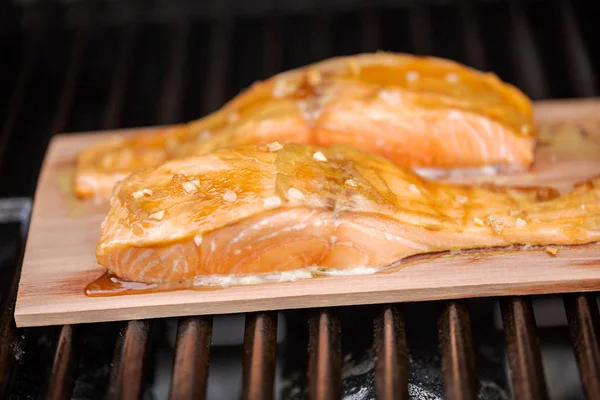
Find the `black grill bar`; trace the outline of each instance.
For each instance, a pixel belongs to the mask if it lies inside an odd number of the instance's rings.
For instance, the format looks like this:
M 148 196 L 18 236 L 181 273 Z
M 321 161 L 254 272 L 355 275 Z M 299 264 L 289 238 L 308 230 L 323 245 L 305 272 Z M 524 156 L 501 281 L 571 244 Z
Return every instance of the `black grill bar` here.
M 526 93 L 534 99 L 540 99 L 547 98 L 549 94 L 546 77 L 543 69 L 540 55 L 537 47 L 535 43 L 531 27 L 523 9 L 520 1 L 510 0 L 510 25 L 512 29 L 513 43 L 514 50 L 510 53 L 514 56 L 514 67 L 517 72 L 519 80 L 518 86 L 522 88 Z
M 54 356 L 50 378 L 46 396 L 47 400 L 56 400 L 71 399 L 79 359 L 80 345 L 80 329 L 71 325 L 66 325 L 61 327 L 57 342 L 57 347 Z
M 103 118 L 103 129 L 114 129 L 118 127 L 120 123 L 121 115 L 123 111 L 127 87 L 126 83 L 131 72 L 134 59 L 134 49 L 138 33 L 139 21 L 139 12 L 136 8 L 132 21 L 123 28 L 123 31 L 117 63 L 111 84 L 108 103 Z
M 82 69 L 84 56 L 89 39 L 91 25 L 89 15 L 93 11 L 92 7 L 80 8 L 84 4 L 80 4 L 78 10 L 78 19 L 82 25 L 76 34 L 71 48 L 64 83 L 59 100 L 59 105 L 52 123 L 52 134 L 62 133 L 65 129 L 72 108 L 75 91 Z
M 398 306 L 394 305 L 384 305 L 374 320 L 375 371 L 375 383 L 377 398 L 385 400 L 396 399 L 408 399 L 408 355 L 405 324 L 402 314 Z
M 314 312 L 309 319 L 309 358 L 308 375 L 309 397 L 312 400 L 332 400 L 341 398 L 341 368 L 342 364 L 341 345 L 341 323 L 336 311 L 328 309 L 322 309 Z
M 178 326 L 175 358 L 169 398 L 172 400 L 180 400 L 204 399 L 206 396 L 206 388 L 208 373 L 208 368 L 212 335 L 212 328 L 213 320 L 211 315 L 206 317 L 188 317 L 179 319 Z
M 263 26 L 263 33 L 262 37 L 263 43 L 263 52 L 262 56 L 263 74 L 264 79 L 268 78 L 282 71 L 284 67 L 283 65 L 284 55 L 284 47 L 283 36 L 284 28 L 283 18 L 277 14 L 268 19 Z
M 159 120 L 161 124 L 171 124 L 180 122 L 181 114 L 181 107 L 184 71 L 188 50 L 187 46 L 191 28 L 190 22 L 185 18 L 172 25 L 171 52 L 170 62 L 162 91 L 159 108 Z
M 462 33 L 467 64 L 475 68 L 482 70 L 486 69 L 485 56 L 485 52 L 482 40 L 481 31 L 475 11 L 471 0 L 460 0 L 460 14 L 462 29 Z
M 361 43 L 362 51 L 369 52 L 378 50 L 381 43 L 381 35 L 379 14 L 377 9 L 370 7 L 362 12 L 361 17 Z
M 143 394 L 143 378 L 145 373 L 150 344 L 150 338 L 153 322 L 148 320 L 137 320 L 127 322 L 117 339 L 113 364 L 107 397 L 111 399 L 115 398 L 128 400 L 141 399 Z
M 477 378 L 469 312 L 465 304 L 459 301 L 449 301 L 444 304 L 438 320 L 438 332 L 444 382 L 445 399 L 477 399 Z
M 276 361 L 277 333 L 277 324 L 278 316 L 277 312 L 260 312 L 246 315 L 244 343 L 242 398 L 250 400 L 270 399 L 274 399 L 274 382 Z
M 311 52 L 313 59 L 312 61 L 320 61 L 332 55 L 332 19 L 330 13 L 323 9 L 318 9 L 312 19 L 311 36 Z
M 595 296 L 587 294 L 572 294 L 564 296 L 564 303 L 568 319 L 571 339 L 574 347 L 585 394 L 588 399 L 596 398 L 600 392 L 600 318 L 596 301 Z
M 11 95 L 6 116 L 0 131 L 0 160 L 3 160 L 9 140 L 14 129 L 28 89 L 31 81 L 31 77 L 37 54 L 39 48 L 42 40 L 42 31 L 31 33 L 26 43 L 21 62 L 19 72 L 14 90 Z
M 513 396 L 517 399 L 543 399 L 548 398 L 538 340 L 536 331 L 534 314 L 530 297 L 510 297 L 499 299 L 507 346 L 507 351 L 511 372 Z
M 202 113 L 208 113 L 214 111 L 223 105 L 227 99 L 229 90 L 227 85 L 229 81 L 230 71 L 233 58 L 232 54 L 233 42 L 233 22 L 229 16 L 223 16 L 212 22 L 210 33 L 210 46 L 208 56 L 208 74 L 206 82 L 206 91 L 204 96 Z
M 565 59 L 567 63 L 575 92 L 578 96 L 593 96 L 597 94 L 597 82 L 593 71 L 591 62 L 572 8 L 571 2 L 566 0 L 555 0 L 557 11 L 560 18 L 561 37 L 562 35 L 566 55 Z
M 431 20 L 431 13 L 429 7 L 429 5 L 422 1 L 415 1 L 411 7 L 409 20 L 411 36 L 411 40 L 416 54 L 423 55 L 433 55 L 433 32 Z

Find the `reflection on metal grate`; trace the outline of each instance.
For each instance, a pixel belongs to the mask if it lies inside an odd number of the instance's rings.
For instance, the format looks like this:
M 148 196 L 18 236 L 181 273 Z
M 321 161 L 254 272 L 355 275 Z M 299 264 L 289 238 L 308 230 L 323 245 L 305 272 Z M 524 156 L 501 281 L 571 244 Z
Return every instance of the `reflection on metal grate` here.
M 536 332 L 535 320 L 530 299 L 525 297 L 513 297 L 500 299 L 501 310 L 507 345 L 507 351 L 511 370 L 513 391 L 516 397 L 527 399 L 537 399 L 548 398 L 547 394 L 538 339 Z
M 49 7 L 38 1 L 21 9 L 11 8 L 9 15 L 22 15 L 22 27 L 13 22 L 0 32 L 0 45 L 14 76 L 2 77 L 10 90 L 3 90 L 0 141 L 2 193 L 7 196 L 30 196 L 40 162 L 35 154 L 42 154 L 51 134 L 90 125 L 102 130 L 125 126 L 125 119 L 165 124 L 182 121 L 188 109 L 198 116 L 216 109 L 240 89 L 234 82 L 250 82 L 298 65 L 343 52 L 335 39 L 338 22 L 353 24 L 358 31 L 353 52 L 412 48 L 419 54 L 438 54 L 446 44 L 438 40 L 433 9 L 446 6 L 444 17 L 457 19 L 460 54 L 451 56 L 475 67 L 498 71 L 501 77 L 519 85 L 533 98 L 547 98 L 554 90 L 548 77 L 556 75 L 555 64 L 542 62 L 544 55 L 533 33 L 534 22 L 527 11 L 532 6 L 543 17 L 556 22 L 563 40 L 561 58 L 572 81 L 569 96 L 596 96 L 600 50 L 586 46 L 595 27 L 580 27 L 586 4 L 564 0 L 547 3 L 459 1 L 401 2 L 384 6 L 370 2 L 361 3 L 364 7 L 338 15 L 325 4 L 307 14 L 286 15 L 280 8 L 261 16 L 239 18 L 221 11 L 213 18 L 196 18 L 185 12 L 175 13 L 171 22 L 149 23 L 142 1 L 110 2 L 65 2 Z M 500 300 L 514 398 L 543 398 L 548 396 L 531 301 L 528 297 L 509 297 Z M 471 330 L 475 319 L 462 301 L 441 302 L 437 326 L 445 396 L 449 398 L 475 398 L 478 394 L 478 369 Z M 313 310 L 308 319 L 308 350 L 306 371 L 310 399 L 339 399 L 344 389 L 342 334 L 357 328 L 344 322 L 338 309 Z M 376 306 L 373 321 L 374 380 L 377 399 L 409 398 L 409 368 L 408 315 L 396 305 Z M 206 398 L 214 318 L 192 316 L 179 319 L 169 394 L 170 399 Z M 277 313 L 253 313 L 246 316 L 241 375 L 243 398 L 252 399 L 276 398 Z M 118 338 L 106 391 L 109 398 L 137 399 L 143 397 L 152 353 L 151 337 L 154 321 L 131 321 L 124 324 Z M 594 296 L 577 294 L 564 297 L 571 337 L 585 393 L 590 399 L 600 392 L 600 320 Z M 57 329 L 45 387 L 47 399 L 71 399 L 76 378 L 85 372 L 79 368 L 84 347 L 82 326 L 64 326 Z M 12 318 L 20 263 L 16 260 L 8 272 L 3 271 L 2 307 L 0 317 L 0 398 L 6 398 L 22 342 L 20 336 L 36 331 L 16 332 Z M 237 59 L 239 51 L 235 38 L 245 37 L 255 46 L 243 53 L 257 55 L 258 64 Z M 113 39 L 114 52 L 105 51 L 108 62 L 98 64 L 94 44 Z M 127 21 L 117 24 L 103 24 L 103 18 L 120 6 Z M 490 14 L 511 34 L 501 36 L 484 22 Z M 403 30 L 387 25 L 399 15 L 409 24 L 405 35 L 395 35 Z M 147 66 L 137 58 L 159 51 L 152 60 L 164 60 L 164 64 Z M 61 28 L 53 18 L 58 14 L 69 14 L 69 28 Z M 6 177 L 9 171 L 24 171 L 25 184 Z M 77 99 L 84 95 L 90 97 L 91 109 L 79 107 Z M 131 83 L 143 80 L 143 89 L 135 90 Z M 104 77 L 96 81 L 84 82 L 87 75 Z M 248 21 L 261 29 L 244 31 Z M 156 44 L 154 38 L 160 37 L 167 45 Z M 435 320 L 434 315 L 423 315 L 423 319 Z M 36 150 L 28 153 L 24 149 L 29 145 Z M 201 87 L 197 97 L 190 93 Z M 28 213 L 28 201 L 21 208 Z M 206 54 L 195 54 L 206 48 Z

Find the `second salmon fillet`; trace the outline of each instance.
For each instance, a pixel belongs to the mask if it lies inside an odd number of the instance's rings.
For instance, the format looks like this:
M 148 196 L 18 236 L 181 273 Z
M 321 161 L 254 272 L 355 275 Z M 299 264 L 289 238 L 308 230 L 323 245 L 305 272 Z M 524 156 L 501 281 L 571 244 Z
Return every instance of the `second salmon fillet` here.
M 253 85 L 214 113 L 193 122 L 163 128 L 154 133 L 137 135 L 97 144 L 79 154 L 75 175 L 75 191 L 81 197 L 109 198 L 116 182 L 140 168 L 156 166 L 168 160 L 206 154 L 220 147 L 274 142 L 325 145 L 350 145 L 385 157 L 403 168 L 476 168 L 490 165 L 522 170 L 530 166 L 534 158 L 535 129 L 531 102 L 522 92 L 491 74 L 478 71 L 448 60 L 402 54 L 377 53 L 335 58 L 276 75 L 268 80 Z

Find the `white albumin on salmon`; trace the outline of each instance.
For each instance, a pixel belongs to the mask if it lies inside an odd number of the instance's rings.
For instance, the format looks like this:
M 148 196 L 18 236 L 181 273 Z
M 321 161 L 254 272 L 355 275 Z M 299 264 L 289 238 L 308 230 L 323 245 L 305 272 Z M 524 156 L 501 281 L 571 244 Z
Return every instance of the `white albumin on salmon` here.
M 345 146 L 321 147 L 296 144 L 229 147 L 202 156 L 170 161 L 158 167 L 140 170 L 119 183 L 111 200 L 111 208 L 101 228 L 101 237 L 97 247 L 97 261 L 122 280 L 150 283 L 164 283 L 203 279 L 207 281 L 256 274 L 293 273 L 315 267 L 328 271 L 372 270 L 387 266 L 411 255 L 450 250 L 498 247 L 510 245 L 569 245 L 595 242 L 600 239 L 600 179 L 576 186 L 573 192 L 561 195 L 550 189 L 531 189 L 461 186 L 428 181 L 394 164 L 385 158 Z M 197 190 L 188 190 L 191 183 Z
M 451 61 L 437 58 L 387 53 L 375 53 L 335 58 L 279 74 L 263 82 L 256 83 L 212 114 L 192 122 L 163 128 L 154 133 L 146 133 L 95 145 L 79 154 L 75 175 L 75 191 L 79 197 L 109 198 L 115 182 L 141 168 L 157 166 L 168 160 L 206 154 L 220 147 L 277 142 L 322 145 L 348 145 L 383 156 L 403 168 L 451 169 L 490 166 L 511 170 L 526 170 L 533 161 L 536 132 L 531 101 L 521 91 L 497 78 L 494 74 L 481 72 Z

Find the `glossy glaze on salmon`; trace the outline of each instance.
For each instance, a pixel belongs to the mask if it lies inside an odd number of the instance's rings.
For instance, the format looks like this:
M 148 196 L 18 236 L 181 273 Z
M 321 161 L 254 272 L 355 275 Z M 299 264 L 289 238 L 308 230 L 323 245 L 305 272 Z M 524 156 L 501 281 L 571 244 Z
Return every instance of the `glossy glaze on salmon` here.
M 346 146 L 320 147 L 296 144 L 266 145 L 224 148 L 203 156 L 174 160 L 157 167 L 136 172 L 118 184 L 107 216 L 101 227 L 101 238 L 97 246 L 97 261 L 123 280 L 151 283 L 183 281 L 207 276 L 257 274 L 300 270 L 307 267 L 342 270 L 360 267 L 384 267 L 410 255 L 456 249 L 487 248 L 514 244 L 533 245 L 567 245 L 600 241 L 600 179 L 579 186 L 571 193 L 559 195 L 551 190 L 460 186 L 425 180 L 381 157 Z
M 516 170 L 527 168 L 533 160 L 535 132 L 531 102 L 522 92 L 489 73 L 483 73 L 448 60 L 400 54 L 376 53 L 336 58 L 283 73 L 253 85 L 214 113 L 191 123 L 166 127 L 155 133 L 123 138 L 93 146 L 79 154 L 75 177 L 75 191 L 81 197 L 109 197 L 116 182 L 140 168 L 160 165 L 167 160 L 194 155 L 202 155 L 224 146 L 270 143 L 274 141 L 321 145 L 349 145 L 387 157 L 402 168 L 470 168 L 491 165 L 503 166 Z

